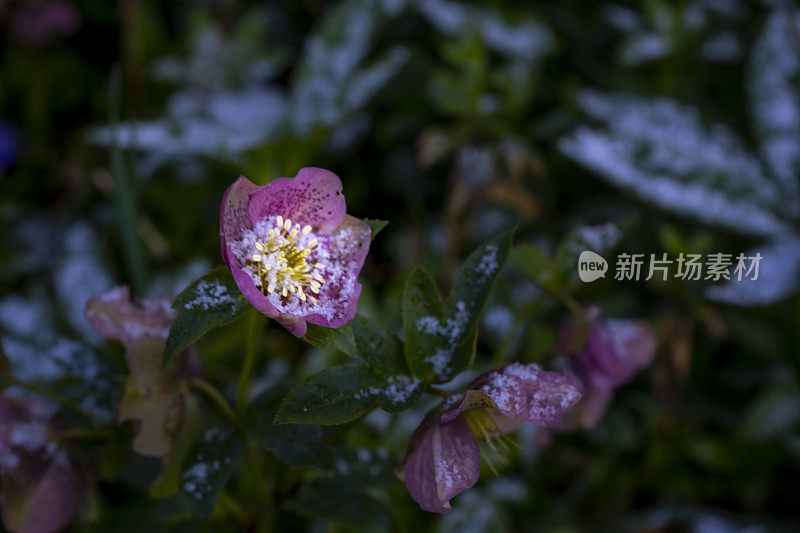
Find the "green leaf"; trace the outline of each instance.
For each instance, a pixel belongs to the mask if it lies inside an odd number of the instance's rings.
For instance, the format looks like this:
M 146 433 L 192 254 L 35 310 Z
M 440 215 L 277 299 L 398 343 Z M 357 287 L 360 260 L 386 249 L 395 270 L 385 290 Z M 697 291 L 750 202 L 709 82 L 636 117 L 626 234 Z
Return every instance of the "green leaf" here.
M 444 323 L 444 304 L 435 283 L 429 274 L 422 267 L 418 267 L 409 274 L 404 287 L 402 304 L 403 320 L 403 331 L 405 342 L 405 354 L 408 365 L 415 376 L 425 379 L 432 378 L 433 374 L 430 364 L 424 360 L 435 353 L 441 341 L 436 335 L 427 334 L 422 326 L 426 321 L 433 320 L 437 326 Z
M 412 284 L 407 286 L 408 300 L 404 292 L 404 328 L 406 339 L 406 354 L 410 366 L 416 375 L 429 381 L 432 371 L 435 382 L 446 382 L 469 367 L 474 357 L 478 322 L 495 280 L 507 260 L 515 228 L 510 228 L 473 251 L 459 270 L 450 296 L 444 307 L 443 317 L 437 313 L 438 309 L 431 282 L 423 279 L 422 275 L 413 273 Z M 425 315 L 427 309 L 432 312 Z
M 344 353 L 353 357 L 357 357 L 358 355 L 350 324 L 337 328 L 329 328 L 308 323 L 306 336 L 302 339 L 313 346 L 320 348 L 325 348 L 330 346 Z
M 364 219 L 364 222 L 370 226 L 372 232 L 371 239 L 374 240 L 378 233 L 387 226 L 389 222 L 384 220 L 372 219 Z
M 357 488 L 333 479 L 318 478 L 307 484 L 294 496 L 283 504 L 286 508 L 308 518 L 342 523 L 362 527 L 366 524 L 370 524 L 370 530 L 390 530 L 393 524 L 392 516 L 383 503 L 365 492 Z
M 223 266 L 214 269 L 191 284 L 176 297 L 173 307 L 178 310 L 178 314 L 170 330 L 163 358 L 164 366 L 176 355 L 182 351 L 191 343 L 197 340 L 210 330 L 232 322 L 241 317 L 251 307 L 239 290 L 228 268 Z
M 768 389 L 759 394 L 746 410 L 743 419 L 740 430 L 743 437 L 752 441 L 766 441 L 780 435 L 786 434 L 800 422 L 800 392 L 797 387 L 792 384 L 779 384 Z
M 523 243 L 514 247 L 510 253 L 509 261 L 537 284 L 545 288 L 556 291 L 561 290 L 565 282 L 566 277 L 555 262 L 545 253 L 538 248 L 528 243 Z
M 353 336 L 356 344 L 358 356 L 377 372 L 384 375 L 389 376 L 400 374 L 408 374 L 408 369 L 402 351 L 402 344 L 396 336 L 375 321 L 359 315 L 351 323 Z
M 331 425 L 346 423 L 356 419 L 375 407 L 376 403 L 383 409 L 389 412 L 399 412 L 407 409 L 417 401 L 421 393 L 421 381 L 405 373 L 390 375 L 380 374 L 361 361 L 328 368 L 311 376 L 292 389 L 278 410 L 275 420 L 275 424 L 308 424 Z
M 279 394 L 272 393 L 263 396 L 251 405 L 248 415 L 243 423 L 244 430 L 257 442 L 274 456 L 288 465 L 297 467 L 328 468 L 333 464 L 333 458 L 331 450 L 322 440 L 324 436 L 323 430 L 319 426 L 291 424 L 277 424 L 273 422 L 277 413 L 279 400 Z
M 280 425 L 289 423 L 331 425 L 346 423 L 363 415 L 375 405 L 378 393 L 374 392 L 382 383 L 382 379 L 362 362 L 355 362 L 328 368 L 307 378 L 290 391 L 278 410 L 275 422 Z
M 213 513 L 216 501 L 227 482 L 233 473 L 244 449 L 245 443 L 244 435 L 230 427 L 217 427 L 208 430 L 194 448 L 181 477 L 181 485 L 180 496 L 189 508 L 193 515 L 202 520 L 209 520 Z

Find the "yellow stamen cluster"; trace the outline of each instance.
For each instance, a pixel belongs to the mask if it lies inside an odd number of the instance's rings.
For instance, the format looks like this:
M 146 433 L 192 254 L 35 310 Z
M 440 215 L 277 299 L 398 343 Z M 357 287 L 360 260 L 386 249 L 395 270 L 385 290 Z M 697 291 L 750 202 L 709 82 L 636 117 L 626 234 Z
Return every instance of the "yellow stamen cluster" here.
M 278 216 L 275 227 L 269 230 L 265 241 L 253 243 L 257 252 L 250 257 L 248 263 L 253 266 L 258 278 L 255 283 L 265 295 L 276 293 L 287 299 L 293 294 L 304 302 L 317 303 L 317 299 L 306 291 L 318 294 L 325 280 L 319 272 L 325 267 L 320 263 L 309 264 L 306 259 L 319 243 L 314 238 L 302 247 L 298 241 L 313 229 L 308 225 L 302 228 L 299 224 L 293 224 L 291 220 Z

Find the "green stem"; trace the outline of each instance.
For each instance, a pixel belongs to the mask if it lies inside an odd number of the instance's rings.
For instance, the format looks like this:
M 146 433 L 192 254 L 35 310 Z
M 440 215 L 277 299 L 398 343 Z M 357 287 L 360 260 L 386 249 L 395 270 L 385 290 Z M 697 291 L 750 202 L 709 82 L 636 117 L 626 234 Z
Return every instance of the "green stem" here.
M 258 351 L 258 343 L 261 326 L 264 316 L 257 312 L 253 312 L 249 328 L 245 353 L 245 358 L 237 389 L 236 404 L 236 409 L 239 413 L 246 405 L 248 387 L 256 364 L 256 359 Z
M 190 381 L 191 386 L 203 393 L 213 402 L 228 419 L 232 421 L 236 420 L 236 414 L 222 395 L 215 387 L 206 381 L 196 378 Z
M 449 398 L 453 393 L 430 385 L 426 385 L 425 391 L 431 394 L 441 396 L 445 398 Z

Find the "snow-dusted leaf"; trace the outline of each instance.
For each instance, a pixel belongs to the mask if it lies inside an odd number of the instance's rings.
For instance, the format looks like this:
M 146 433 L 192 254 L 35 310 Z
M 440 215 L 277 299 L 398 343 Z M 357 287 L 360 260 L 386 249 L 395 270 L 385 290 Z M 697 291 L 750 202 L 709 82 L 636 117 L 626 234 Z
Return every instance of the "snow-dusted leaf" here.
M 234 321 L 242 316 L 250 307 L 236 285 L 228 267 L 218 267 L 191 284 L 177 296 L 172 308 L 177 309 L 177 316 L 170 329 L 165 348 L 163 359 L 165 364 L 189 345 L 211 330 Z
M 747 71 L 747 83 L 754 126 L 761 139 L 761 154 L 785 194 L 783 206 L 791 216 L 800 216 L 800 10 L 785 7 L 775 9 L 768 17 L 761 35 L 751 53 Z
M 323 348 L 330 346 L 344 353 L 353 357 L 357 357 L 358 355 L 350 323 L 338 328 L 329 328 L 312 324 L 307 324 L 307 334 L 302 339 L 314 347 Z
M 781 191 L 764 173 L 758 160 L 752 157 L 730 129 L 720 124 L 704 126 L 697 111 L 668 99 L 651 99 L 622 95 L 608 95 L 586 90 L 579 99 L 582 110 L 602 125 L 596 127 L 582 126 L 558 144 L 563 153 L 598 173 L 609 182 L 663 208 L 679 214 L 692 216 L 704 222 L 724 226 L 744 234 L 767 236 L 788 232 L 789 227 L 775 212 L 781 200 Z
M 542 24 L 530 18 L 516 18 L 512 21 L 507 20 L 494 10 L 469 4 L 448 0 L 427 0 L 416 3 L 420 13 L 435 27 L 441 32 L 451 36 L 456 36 L 465 32 L 477 30 L 487 46 L 493 50 L 510 58 L 525 61 L 534 61 L 548 54 L 553 48 L 555 41 L 551 32 Z
M 202 520 L 209 520 L 213 513 L 216 501 L 227 482 L 233 473 L 244 449 L 245 443 L 244 436 L 237 430 L 226 427 L 217 427 L 207 430 L 202 438 L 194 447 L 187 461 L 187 465 L 181 477 L 181 498 L 195 516 Z
M 706 289 L 706 294 L 708 298 L 713 300 L 747 306 L 766 305 L 776 302 L 794 293 L 800 284 L 800 237 L 794 235 L 770 242 L 746 253 L 745 257 L 755 257 L 758 253 L 762 256 L 759 265 L 758 280 L 746 279 L 738 280 L 733 275 L 731 280 L 722 285 L 711 286 Z M 732 268 L 736 266 L 735 260 Z
M 379 0 L 347 0 L 333 6 L 328 10 L 316 31 L 307 41 L 297 67 L 293 74 L 290 103 L 291 111 L 290 115 L 295 132 L 303 135 L 317 127 L 333 127 L 368 103 L 374 93 L 385 85 L 408 59 L 408 51 L 402 47 L 395 47 L 367 66 L 363 64 L 374 38 L 382 29 L 390 13 Z
M 403 317 L 406 346 L 406 357 L 414 374 L 424 379 L 439 382 L 448 381 L 469 367 L 474 357 L 478 322 L 494 282 L 507 260 L 515 227 L 504 231 L 472 252 L 458 272 L 450 295 L 442 311 L 438 294 L 429 277 L 421 271 L 416 271 L 410 276 L 404 291 Z

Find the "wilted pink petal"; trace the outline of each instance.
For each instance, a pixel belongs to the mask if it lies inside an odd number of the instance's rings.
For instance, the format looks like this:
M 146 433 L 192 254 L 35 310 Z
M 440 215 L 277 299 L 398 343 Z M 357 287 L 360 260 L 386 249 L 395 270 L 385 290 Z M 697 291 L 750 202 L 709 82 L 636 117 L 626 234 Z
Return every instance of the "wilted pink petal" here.
M 451 509 L 449 500 L 456 495 L 470 488 L 477 482 L 480 472 L 480 452 L 475 436 L 467 423 L 461 418 L 445 423 L 439 423 L 437 413 L 425 420 L 412 437 L 408 454 L 403 464 L 398 470 L 414 500 L 426 511 L 444 513 Z
M 113 289 L 107 293 L 90 299 L 86 307 L 86 317 L 99 334 L 106 338 L 120 340 L 126 348 L 126 361 L 129 371 L 122 400 L 119 407 L 118 418 L 120 422 L 131 420 L 140 422 L 140 428 L 133 444 L 133 449 L 144 456 L 165 457 L 169 452 L 183 420 L 186 389 L 182 382 L 201 373 L 197 356 L 189 350 L 171 360 L 164 368 L 162 363 L 165 344 L 171 325 L 176 313 L 165 300 L 153 299 L 143 301 L 140 307 L 131 302 L 128 287 L 121 286 Z
M 226 192 L 221 206 L 220 229 L 222 255 L 244 297 L 259 311 L 277 321 L 299 338 L 306 334 L 306 323 L 339 328 L 355 316 L 361 289 L 357 279 L 369 249 L 371 230 L 366 223 L 345 214 L 345 202 L 339 177 L 329 171 L 316 168 L 304 168 L 293 178 L 280 178 L 260 188 L 241 176 Z

